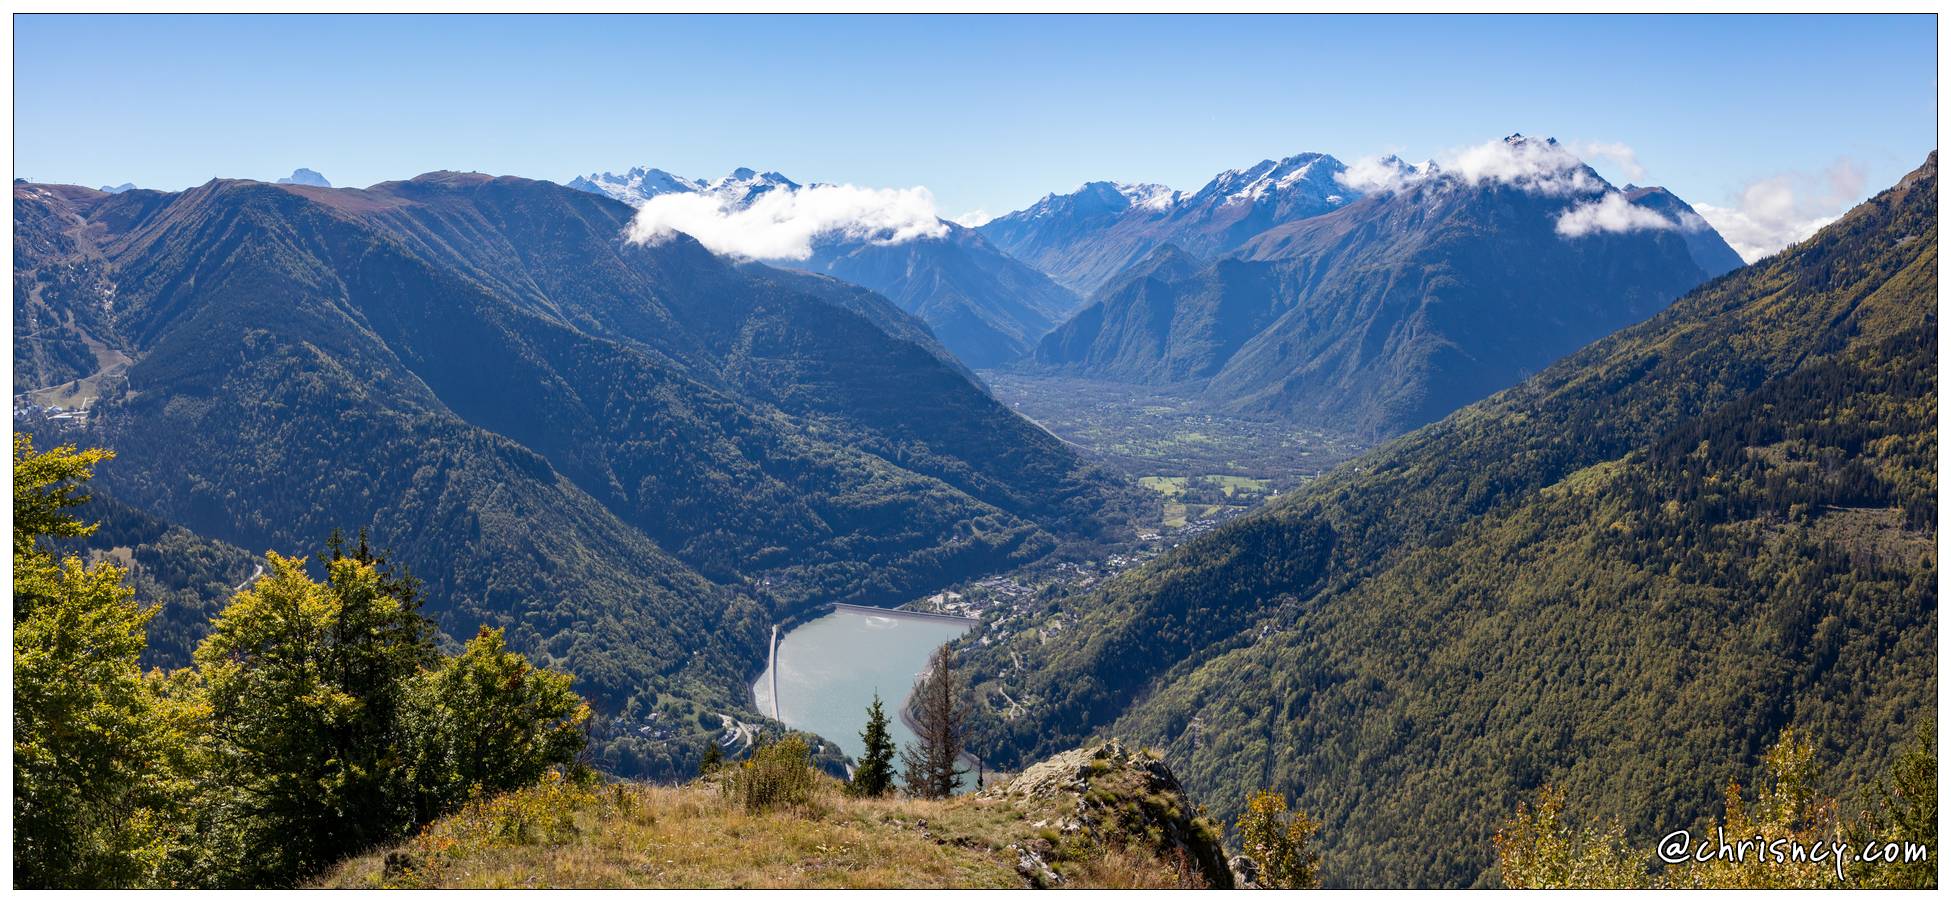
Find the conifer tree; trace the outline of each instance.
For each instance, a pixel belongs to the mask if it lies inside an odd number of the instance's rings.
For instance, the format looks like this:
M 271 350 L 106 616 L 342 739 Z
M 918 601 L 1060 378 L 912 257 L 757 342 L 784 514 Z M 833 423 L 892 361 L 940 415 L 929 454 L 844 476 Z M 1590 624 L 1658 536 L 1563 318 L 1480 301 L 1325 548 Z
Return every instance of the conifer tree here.
M 848 790 L 851 795 L 866 797 L 883 797 L 894 788 L 894 760 L 896 748 L 888 732 L 888 722 L 881 699 L 876 692 L 867 710 L 868 720 L 861 735 L 865 751 L 849 782 Z

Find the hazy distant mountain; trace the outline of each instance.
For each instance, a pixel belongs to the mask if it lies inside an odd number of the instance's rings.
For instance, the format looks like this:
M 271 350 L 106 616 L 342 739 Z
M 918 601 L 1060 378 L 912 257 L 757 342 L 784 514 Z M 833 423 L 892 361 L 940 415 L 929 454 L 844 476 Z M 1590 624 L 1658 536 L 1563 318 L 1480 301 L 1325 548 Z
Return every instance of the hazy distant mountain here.
M 974 231 L 943 220 L 944 235 L 893 243 L 864 239 L 827 237 L 816 241 L 812 258 L 804 261 L 773 261 L 778 265 L 824 273 L 879 292 L 926 323 L 941 342 L 970 367 L 991 367 L 1023 357 L 1048 330 L 1078 307 L 1081 300 L 1034 269 L 1004 254 Z M 717 196 L 733 209 L 744 208 L 771 191 L 796 191 L 802 187 L 778 172 L 759 172 L 742 166 L 720 180 L 708 181 L 683 178 L 655 169 L 640 166 L 620 175 L 606 173 L 580 177 L 567 184 L 574 189 L 604 194 L 638 207 L 653 197 L 676 193 L 699 193 Z
M 1214 404 L 1245 413 L 1279 416 L 1385 436 L 1428 422 L 1515 382 L 1584 343 L 1651 315 L 1687 290 L 1739 263 L 1729 248 L 1678 199 L 1658 188 L 1621 193 L 1553 143 L 1512 136 L 1503 149 L 1517 160 L 1552 167 L 1547 183 L 1519 183 L 1388 163 L 1398 184 L 1340 201 L 1332 212 L 1295 219 L 1260 232 L 1208 265 L 1170 244 L 1103 287 L 1090 305 L 1039 343 L 1033 363 L 1048 370 L 1143 383 L 1197 383 Z M 1219 181 L 1239 184 L 1246 174 Z
M 137 188 L 133 183 L 125 182 L 116 186 L 103 186 L 99 189 L 106 193 L 113 194 L 117 194 Z
M 326 178 L 316 171 L 306 168 L 297 168 L 289 177 L 277 179 L 275 184 L 291 184 L 318 187 L 331 187 L 331 183 Z
M 973 230 L 945 221 L 946 235 L 893 244 L 862 242 L 833 242 L 816 245 L 814 257 L 801 265 L 877 291 L 928 324 L 941 341 L 972 367 L 991 367 L 1022 358 L 1046 332 L 1078 306 L 1078 299 L 1033 269 L 1000 252 Z
M 513 644 L 572 673 L 615 725 L 676 704 L 732 713 L 749 707 L 748 677 L 764 664 L 766 625 L 825 601 L 890 602 L 1042 554 L 1060 537 L 1093 534 L 1114 506 L 1109 492 L 1059 440 L 1002 407 L 941 353 L 918 322 L 878 295 L 821 277 L 734 263 L 683 237 L 651 246 L 627 242 L 628 205 L 549 183 L 455 172 L 356 190 L 218 180 L 184 192 L 108 194 L 70 186 L 15 185 L 17 278 L 38 290 L 16 293 L 16 376 L 27 390 L 121 360 L 75 439 L 117 451 L 97 481 L 114 498 L 207 537 L 253 550 L 314 551 L 333 528 L 371 527 L 374 541 L 425 583 L 431 613 L 450 636 L 468 636 L 482 623 L 507 626 Z M 613 768 L 669 775 L 691 767 L 697 739 L 643 746 L 612 732 L 597 745 Z
M 1345 204 L 1360 193 L 1334 179 L 1346 167 L 1332 156 L 1308 153 L 1221 173 L 1196 192 L 1182 193 L 1160 186 L 1091 181 L 1068 195 L 1049 195 L 1027 209 L 996 218 L 978 229 L 1005 252 L 1047 273 L 1059 283 L 1087 297 L 1160 245 L 1171 244 L 1194 256 L 1208 259 L 1227 252 L 1273 225 L 1322 214 Z

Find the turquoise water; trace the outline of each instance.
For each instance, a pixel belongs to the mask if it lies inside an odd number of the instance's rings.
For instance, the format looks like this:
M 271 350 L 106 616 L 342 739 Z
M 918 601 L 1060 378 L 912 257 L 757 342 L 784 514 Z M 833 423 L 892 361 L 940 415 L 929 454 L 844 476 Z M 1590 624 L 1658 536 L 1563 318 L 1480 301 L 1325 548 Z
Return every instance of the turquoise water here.
M 779 719 L 791 727 L 815 733 L 839 745 L 848 756 L 857 760 L 863 752 L 860 736 L 873 695 L 878 692 L 890 721 L 890 733 L 899 749 L 915 739 L 898 715 L 919 673 L 924 670 L 933 649 L 970 629 L 971 623 L 919 618 L 896 612 L 873 614 L 841 609 L 795 628 L 781 638 L 773 666 L 778 671 Z M 773 714 L 771 668 L 753 684 L 756 707 L 762 714 Z

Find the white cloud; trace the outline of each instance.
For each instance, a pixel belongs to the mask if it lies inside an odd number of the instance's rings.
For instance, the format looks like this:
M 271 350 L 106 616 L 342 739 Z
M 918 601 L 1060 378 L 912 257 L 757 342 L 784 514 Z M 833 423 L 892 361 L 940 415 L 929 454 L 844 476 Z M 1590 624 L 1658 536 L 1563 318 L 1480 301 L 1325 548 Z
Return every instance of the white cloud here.
M 1362 192 L 1396 191 L 1421 178 L 1422 174 L 1392 154 L 1385 156 L 1360 158 L 1346 165 L 1344 170 L 1335 174 L 1334 179 L 1339 183 L 1354 190 Z
M 667 194 L 649 198 L 639 209 L 626 234 L 632 242 L 656 244 L 682 232 L 716 253 L 761 260 L 803 260 L 811 256 L 813 243 L 818 239 L 840 238 L 890 244 L 945 235 L 948 228 L 940 221 L 932 194 L 925 188 L 875 189 L 849 185 L 816 185 L 793 190 L 781 188 L 763 193 L 742 209 L 733 199 L 712 194 L 685 193 Z
M 1491 182 L 1510 185 L 1535 193 L 1557 196 L 1594 192 L 1605 187 L 1585 167 L 1577 156 L 1559 145 L 1536 139 L 1493 141 L 1462 150 L 1442 165 L 1442 169 L 1452 173 L 1471 185 Z
M 953 218 L 954 222 L 966 228 L 976 228 L 985 224 L 994 219 L 993 215 L 982 209 L 975 209 Z
M 1753 262 L 1806 238 L 1841 215 L 1850 206 L 1860 200 L 1866 179 L 1856 162 L 1842 158 L 1820 173 L 1784 173 L 1747 183 L 1731 207 L 1697 204 L 1695 208 L 1746 261 Z
M 1598 232 L 1619 233 L 1642 230 L 1676 229 L 1681 225 L 1653 210 L 1633 204 L 1620 192 L 1608 192 L 1598 200 L 1578 204 L 1561 213 L 1556 221 L 1555 230 L 1562 237 L 1573 238 Z
M 1578 156 L 1562 146 L 1539 139 L 1495 140 L 1451 151 L 1424 165 L 1412 167 L 1393 156 L 1358 159 L 1335 177 L 1343 184 L 1361 191 L 1391 191 L 1413 186 L 1433 177 L 1446 176 L 1473 187 L 1485 183 L 1510 185 L 1527 191 L 1554 196 L 1594 193 L 1605 186 L 1587 170 Z
M 1616 166 L 1628 181 L 1637 182 L 1644 179 L 1646 174 L 1633 149 L 1622 142 L 1608 142 L 1587 141 L 1576 144 L 1578 154 L 1587 159 L 1604 159 Z

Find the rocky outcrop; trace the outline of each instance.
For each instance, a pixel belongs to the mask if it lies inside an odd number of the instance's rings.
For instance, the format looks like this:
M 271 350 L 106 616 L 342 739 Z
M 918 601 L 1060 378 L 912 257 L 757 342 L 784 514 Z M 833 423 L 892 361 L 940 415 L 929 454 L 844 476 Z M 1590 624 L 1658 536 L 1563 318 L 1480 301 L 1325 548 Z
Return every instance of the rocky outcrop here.
M 981 797 L 1010 800 L 1050 814 L 1030 826 L 1041 833 L 1011 847 L 1018 855 L 1018 872 L 1035 887 L 1054 887 L 1066 883 L 1054 862 L 1075 858 L 1078 848 L 1141 849 L 1166 861 L 1178 863 L 1189 879 L 1214 888 L 1233 888 L 1235 881 L 1218 823 L 1201 812 L 1155 750 L 1130 748 L 1115 740 L 1064 752 L 1029 767 L 1009 781 L 983 790 Z

